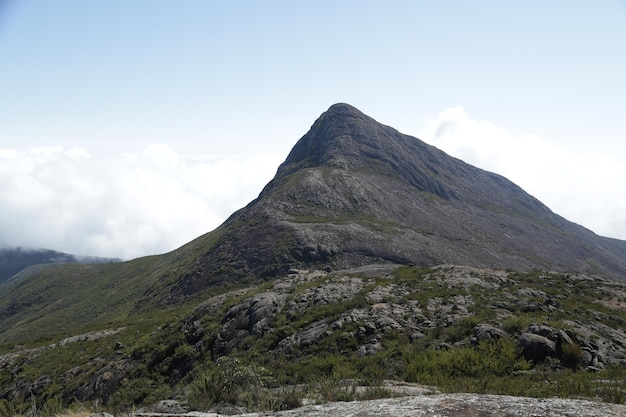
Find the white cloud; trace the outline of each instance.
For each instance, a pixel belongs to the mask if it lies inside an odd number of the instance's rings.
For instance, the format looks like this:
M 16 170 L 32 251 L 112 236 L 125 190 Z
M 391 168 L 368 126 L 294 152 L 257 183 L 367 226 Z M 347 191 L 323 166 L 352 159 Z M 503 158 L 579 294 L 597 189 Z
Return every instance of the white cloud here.
M 430 122 L 428 128 L 420 137 L 429 143 L 460 159 L 479 167 L 505 176 L 550 207 L 553 211 L 602 235 L 622 239 L 626 239 L 626 161 L 617 156 L 595 151 L 577 152 L 551 143 L 545 139 L 531 134 L 515 135 L 487 121 L 473 120 L 460 106 L 444 110 L 435 120 Z M 590 149 L 594 145 L 590 137 Z
M 0 148 L 0 243 L 17 246 L 44 247 L 78 254 L 121 257 L 127 259 L 171 250 L 202 234 L 214 229 L 231 214 L 255 198 L 267 182 L 272 178 L 285 154 L 261 154 L 222 159 L 182 155 L 167 145 L 153 144 L 138 152 L 105 157 L 91 155 L 81 148 L 46 147 L 19 149 Z

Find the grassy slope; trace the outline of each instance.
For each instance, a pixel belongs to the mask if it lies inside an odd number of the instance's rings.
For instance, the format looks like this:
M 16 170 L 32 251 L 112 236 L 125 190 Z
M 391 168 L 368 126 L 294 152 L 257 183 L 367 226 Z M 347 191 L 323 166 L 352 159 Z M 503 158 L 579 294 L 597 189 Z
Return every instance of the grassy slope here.
M 18 341 L 55 335 L 71 335 L 82 329 L 96 329 L 107 323 L 123 323 L 134 312 L 146 312 L 159 308 L 159 302 L 168 293 L 168 288 L 184 274 L 192 272 L 196 261 L 212 247 L 222 231 L 217 229 L 167 254 L 145 257 L 122 263 L 108 264 L 74 265 L 68 264 L 48 267 L 23 278 L 6 282 L 0 290 L 0 342 Z

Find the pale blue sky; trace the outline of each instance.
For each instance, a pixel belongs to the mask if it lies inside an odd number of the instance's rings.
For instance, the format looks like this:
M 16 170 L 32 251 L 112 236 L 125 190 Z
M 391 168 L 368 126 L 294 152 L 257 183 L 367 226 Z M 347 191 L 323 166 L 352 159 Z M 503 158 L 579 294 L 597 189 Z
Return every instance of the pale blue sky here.
M 4 152 L 4 186 L 0 185 L 4 208 L 0 210 L 0 243 L 45 246 L 67 251 L 129 257 L 168 250 L 218 225 L 232 211 L 255 197 L 297 139 L 304 134 L 318 115 L 335 102 L 348 102 L 381 122 L 429 142 L 476 165 L 506 175 L 561 214 L 602 234 L 626 239 L 626 197 L 623 185 L 626 145 L 626 1 L 230 1 L 0 0 L 0 152 Z M 511 155 L 519 157 L 530 170 L 570 154 L 570 163 L 555 162 L 560 170 L 591 171 L 585 181 L 598 195 L 584 191 L 566 175 L 539 170 L 544 177 L 527 179 L 522 169 L 512 170 Z M 145 191 L 150 180 L 175 179 L 170 190 L 181 201 L 195 201 L 194 215 L 212 220 L 187 222 L 188 215 L 161 201 L 169 199 L 155 190 L 135 205 L 138 187 Z M 437 123 L 451 123 L 457 127 L 457 136 L 435 137 Z M 117 166 L 116 173 L 130 171 L 126 180 L 111 182 L 106 166 Z M 50 177 L 69 184 L 61 190 L 50 184 Z M 81 185 L 63 175 L 83 176 Z M 210 176 L 195 186 L 200 171 Z M 145 211 L 156 211 L 166 208 L 152 219 Z M 59 213 L 70 210 L 75 214 L 64 219 Z M 25 226 L 18 229 L 15 218 L 24 219 Z M 124 205 L 109 201 L 130 198 Z M 170 230 L 154 223 L 171 223 Z M 102 190 L 89 192 L 97 182 Z M 612 171 L 597 170 L 596 163 Z M 145 236 L 141 241 L 125 235 Z M 234 178 L 224 187 L 227 174 Z M 160 239 L 161 245 L 145 243 Z M 59 193 L 68 198 L 54 200 Z M 94 201 L 87 210 L 85 200 Z

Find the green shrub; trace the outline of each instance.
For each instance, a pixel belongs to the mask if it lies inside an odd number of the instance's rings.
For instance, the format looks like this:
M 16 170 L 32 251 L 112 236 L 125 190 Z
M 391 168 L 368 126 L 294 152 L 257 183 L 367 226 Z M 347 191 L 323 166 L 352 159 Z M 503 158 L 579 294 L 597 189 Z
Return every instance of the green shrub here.
M 165 386 L 150 378 L 134 378 L 122 383 L 119 389 L 113 394 L 109 400 L 105 402 L 108 408 L 115 412 L 115 415 L 131 411 L 142 405 L 153 403 L 169 396 L 169 389 Z
M 582 351 L 579 345 L 575 343 L 566 343 L 561 345 L 562 351 L 562 364 L 567 367 L 574 369 L 576 369 L 580 366 L 582 359 Z
M 307 391 L 302 389 L 295 385 L 287 389 L 282 389 L 270 393 L 267 397 L 265 410 L 279 411 L 292 409 L 300 407 L 302 405 L 302 401 L 305 397 Z
M 527 328 L 530 323 L 526 317 L 520 316 L 508 316 L 504 321 L 502 325 L 503 330 L 507 331 L 510 335 L 518 335 L 526 331 Z
M 188 403 L 192 409 L 199 411 L 208 411 L 210 407 L 223 401 L 224 399 L 224 385 L 223 376 L 221 372 L 215 368 L 212 368 L 202 373 L 193 383 L 188 396 Z
M 446 328 L 445 331 L 447 341 L 452 343 L 460 341 L 472 335 L 474 331 L 475 326 L 480 323 L 479 319 L 473 316 L 465 317 L 459 320 L 451 326 Z
M 363 393 L 358 395 L 358 400 L 371 400 L 385 398 L 389 398 L 394 397 L 394 393 L 389 389 L 383 386 L 368 386 Z
M 228 356 L 224 356 L 219 359 L 214 367 L 209 368 L 194 382 L 189 393 L 188 402 L 191 407 L 198 410 L 206 411 L 212 406 L 223 402 L 236 405 L 257 407 L 262 398 L 267 396 L 265 389 L 273 383 L 273 379 L 267 369 L 253 364 L 246 364 L 237 358 Z
M 497 339 L 499 340 L 482 343 L 476 347 L 459 347 L 447 350 L 438 350 L 430 349 L 408 354 L 405 370 L 405 379 L 410 382 L 416 382 L 443 386 L 448 385 L 452 380 L 460 378 L 479 378 L 487 376 L 502 376 L 510 374 L 515 371 L 529 368 L 529 364 L 518 356 L 517 347 L 515 341 L 511 339 Z
M 13 417 L 16 415 L 16 411 L 15 407 L 13 403 L 5 399 L 0 399 L 0 417 Z

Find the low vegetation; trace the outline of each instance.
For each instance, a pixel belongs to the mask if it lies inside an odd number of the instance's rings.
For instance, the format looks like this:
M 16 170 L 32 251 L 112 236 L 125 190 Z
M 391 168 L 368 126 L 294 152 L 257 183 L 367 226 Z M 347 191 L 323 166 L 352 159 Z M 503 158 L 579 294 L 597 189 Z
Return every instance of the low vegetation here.
M 374 273 L 356 270 L 351 273 L 300 272 L 249 289 L 230 289 L 227 293 L 167 310 L 138 314 L 83 330 L 81 337 L 36 339 L 2 346 L 0 361 L 0 417 L 33 414 L 44 416 L 75 410 L 130 412 L 165 399 L 174 399 L 194 410 L 276 410 L 298 407 L 305 397 L 308 401 L 345 401 L 393 396 L 394 392 L 386 383 L 389 379 L 419 384 L 444 392 L 466 392 L 530 396 L 584 398 L 619 403 L 626 402 L 626 353 L 619 345 L 625 338 L 624 284 L 582 276 L 539 272 L 521 273 L 454 267 L 433 268 L 402 267 Z M 558 352 L 541 360 L 525 357 L 517 339 L 535 325 L 536 332 L 554 332 L 569 340 L 557 343 Z M 494 336 L 482 337 L 476 330 L 487 325 Z M 264 308 L 252 313 L 253 306 L 270 298 L 267 293 L 273 296 Z M 264 321 L 251 321 L 262 312 Z

